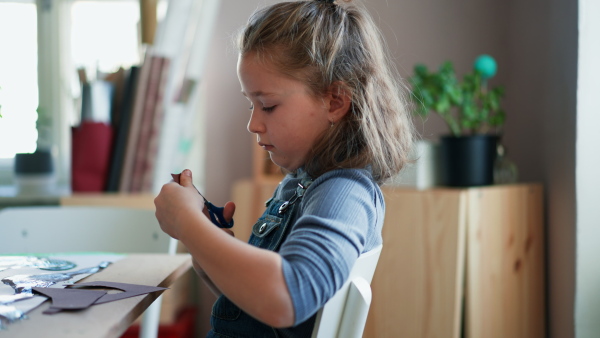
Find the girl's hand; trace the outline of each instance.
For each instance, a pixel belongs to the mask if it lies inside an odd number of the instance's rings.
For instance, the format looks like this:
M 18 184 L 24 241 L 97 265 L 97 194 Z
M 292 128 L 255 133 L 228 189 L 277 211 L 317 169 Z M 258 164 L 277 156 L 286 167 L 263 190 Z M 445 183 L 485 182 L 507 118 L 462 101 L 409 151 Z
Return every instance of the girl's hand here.
M 192 175 L 191 171 L 186 169 L 182 172 L 179 184 L 173 181 L 169 182 L 163 186 L 159 194 L 154 201 L 156 208 L 156 216 L 163 231 L 175 239 L 180 239 L 182 234 L 186 231 L 187 227 L 193 226 L 197 223 L 199 218 L 204 218 L 202 210 L 204 200 L 198 193 L 192 182 Z M 231 216 L 234 214 L 229 210 Z
M 226 222 L 230 223 L 232 221 L 234 213 L 235 213 L 235 205 L 233 202 L 230 202 L 226 203 L 223 209 L 223 218 L 224 216 Z M 181 179 L 181 174 L 171 174 L 173 178 L 173 182 L 180 183 Z M 211 218 L 207 207 L 205 203 L 203 208 L 203 212 L 204 214 L 207 218 Z M 234 236 L 234 232 L 228 229 L 224 228 L 222 228 L 225 232 L 232 236 Z M 205 198 L 201 195 L 203 199 Z
M 224 205 L 223 212 L 223 216 L 226 222 L 229 223 L 232 221 L 234 213 L 235 213 L 235 205 L 233 202 L 229 201 Z M 211 219 L 208 209 L 205 204 L 203 209 L 203 213 L 207 218 Z M 221 228 L 219 225 L 219 229 L 220 228 L 229 234 L 233 236 L 235 234 L 230 229 L 226 228 Z
M 208 210 L 204 204 L 204 200 L 193 184 L 192 174 L 190 170 L 186 169 L 182 173 L 177 175 L 173 174 L 173 181 L 164 185 L 160 193 L 155 199 L 156 215 L 163 231 L 176 239 L 180 239 L 181 235 L 181 231 L 195 223 L 196 215 L 202 205 L 202 212 L 207 219 L 210 218 Z M 223 216 L 227 222 L 231 222 L 235 211 L 235 204 L 232 202 L 227 202 L 224 207 L 223 212 Z M 233 231 L 226 229 L 221 229 L 230 235 L 234 235 Z

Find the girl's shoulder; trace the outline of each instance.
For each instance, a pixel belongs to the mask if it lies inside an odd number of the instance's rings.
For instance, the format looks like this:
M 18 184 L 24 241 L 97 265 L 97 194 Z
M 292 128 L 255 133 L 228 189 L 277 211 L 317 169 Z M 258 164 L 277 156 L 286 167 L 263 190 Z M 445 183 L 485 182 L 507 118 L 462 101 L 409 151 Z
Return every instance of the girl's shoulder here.
M 325 192 L 327 195 L 354 192 L 354 193 L 361 192 L 377 196 L 383 196 L 378 184 L 374 179 L 370 168 L 356 169 L 358 168 L 341 168 L 329 171 L 321 175 L 315 179 L 309 178 L 306 172 L 300 171 L 287 175 L 280 183 L 277 189 L 278 196 L 286 196 L 293 193 L 297 188 L 299 184 L 309 182 L 306 194 L 312 194 L 318 191 L 320 196 Z
M 360 169 L 356 168 L 341 168 L 326 172 L 314 180 L 313 184 L 323 184 L 327 182 L 331 184 L 358 184 L 362 185 L 378 187 L 378 185 L 374 179 L 370 168 L 364 168 Z
M 329 191 L 328 195 L 333 195 L 348 194 L 369 196 L 376 199 L 382 198 L 382 193 L 380 188 L 374 179 L 372 174 L 369 168 L 361 169 L 352 169 L 336 169 L 327 172 L 315 179 L 307 190 L 307 195 L 311 191 Z

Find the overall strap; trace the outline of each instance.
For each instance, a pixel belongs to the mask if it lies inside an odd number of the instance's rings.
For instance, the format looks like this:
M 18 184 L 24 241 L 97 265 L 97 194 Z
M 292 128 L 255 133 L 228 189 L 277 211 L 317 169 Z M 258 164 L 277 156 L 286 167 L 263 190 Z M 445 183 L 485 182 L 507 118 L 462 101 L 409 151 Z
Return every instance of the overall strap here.
M 295 192 L 293 196 L 287 201 L 282 204 L 279 208 L 279 209 L 278 213 L 281 214 L 285 213 L 289 207 L 289 206 L 293 205 L 296 201 L 303 197 L 303 196 L 305 192 L 312 183 L 313 182 L 312 178 L 311 178 L 307 176 L 300 181 L 302 182 L 299 182 Z

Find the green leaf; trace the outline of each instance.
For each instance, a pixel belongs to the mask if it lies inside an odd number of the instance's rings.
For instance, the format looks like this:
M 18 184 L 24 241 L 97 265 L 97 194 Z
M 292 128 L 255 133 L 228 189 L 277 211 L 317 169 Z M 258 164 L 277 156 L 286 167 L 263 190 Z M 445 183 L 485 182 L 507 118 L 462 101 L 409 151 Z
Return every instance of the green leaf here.
M 434 97 L 429 90 L 423 90 L 421 91 L 421 95 L 423 102 L 423 104 L 427 107 L 432 107 L 435 101 Z
M 448 93 L 453 105 L 460 105 L 462 104 L 463 96 L 461 90 L 457 87 L 455 86 L 451 88 L 451 89 Z
M 443 113 L 449 111 L 451 104 L 450 106 L 450 102 L 447 96 L 442 96 L 444 97 L 440 97 L 437 102 L 434 103 L 434 106 L 435 110 L 441 113 Z
M 415 74 L 421 77 L 426 77 L 428 73 L 427 67 L 425 65 L 421 64 L 417 64 L 414 68 L 414 70 Z

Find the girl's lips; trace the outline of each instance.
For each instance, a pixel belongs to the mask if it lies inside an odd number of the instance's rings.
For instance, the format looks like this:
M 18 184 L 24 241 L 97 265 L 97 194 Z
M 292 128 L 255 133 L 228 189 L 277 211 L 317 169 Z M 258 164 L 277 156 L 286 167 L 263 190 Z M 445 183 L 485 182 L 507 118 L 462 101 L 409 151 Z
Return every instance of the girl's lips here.
M 272 145 L 261 143 L 259 143 L 259 146 L 263 148 L 264 150 L 268 151 L 273 149 L 274 147 Z

